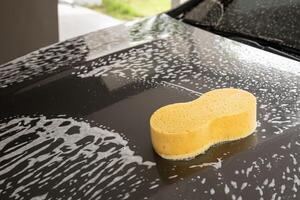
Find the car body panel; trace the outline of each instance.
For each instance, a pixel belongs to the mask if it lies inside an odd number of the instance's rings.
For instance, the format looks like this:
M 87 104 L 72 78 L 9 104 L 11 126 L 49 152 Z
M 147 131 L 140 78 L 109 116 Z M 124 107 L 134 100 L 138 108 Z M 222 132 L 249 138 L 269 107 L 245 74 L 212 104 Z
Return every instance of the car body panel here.
M 1 199 L 35 198 L 40 199 L 80 199 L 210 199 L 257 199 L 261 197 L 268 199 L 281 197 L 283 199 L 295 198 L 299 195 L 300 183 L 299 127 L 300 119 L 300 63 L 208 32 L 185 24 L 163 14 L 89 34 L 47 47 L 0 66 L 0 106 L 1 110 L 0 125 L 0 182 L 3 187 L 0 191 Z M 149 128 L 149 119 L 152 113 L 160 107 L 172 103 L 190 101 L 211 90 L 226 87 L 240 88 L 252 92 L 258 99 L 258 125 L 255 133 L 244 139 L 217 145 L 209 149 L 206 153 L 188 161 L 170 161 L 160 158 L 152 149 Z

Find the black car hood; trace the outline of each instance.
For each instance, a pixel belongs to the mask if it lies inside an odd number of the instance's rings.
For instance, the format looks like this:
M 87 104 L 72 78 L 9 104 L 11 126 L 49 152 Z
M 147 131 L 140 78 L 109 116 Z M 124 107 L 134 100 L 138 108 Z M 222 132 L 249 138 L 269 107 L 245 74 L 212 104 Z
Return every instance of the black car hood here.
M 0 66 L 0 106 L 1 110 L 0 129 L 0 199 L 60 199 L 168 199 L 246 199 L 297 198 L 300 192 L 300 137 L 299 133 L 300 113 L 300 63 L 296 61 L 254 48 L 210 33 L 175 20 L 165 15 L 160 15 L 103 30 L 47 47 Z M 225 87 L 239 88 L 252 92 L 258 99 L 258 126 L 254 134 L 242 140 L 217 145 L 209 149 L 206 153 L 188 161 L 170 161 L 160 158 L 152 149 L 149 130 L 149 117 L 156 109 L 167 104 L 192 100 L 210 90 Z

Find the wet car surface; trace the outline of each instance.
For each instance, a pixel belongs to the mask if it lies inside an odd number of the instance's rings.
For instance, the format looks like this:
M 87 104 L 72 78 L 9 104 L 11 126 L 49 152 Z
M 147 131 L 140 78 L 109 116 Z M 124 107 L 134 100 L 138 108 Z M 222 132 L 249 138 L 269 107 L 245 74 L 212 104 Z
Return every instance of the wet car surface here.
M 299 133 L 300 113 L 300 63 L 294 60 L 270 53 L 208 32 L 183 23 L 162 14 L 157 16 L 81 36 L 40 50 L 0 66 L 0 186 L 0 199 L 7 199 L 190 199 L 267 199 L 298 199 L 300 186 L 300 137 Z M 150 115 L 158 108 L 167 104 L 192 100 L 210 90 L 225 87 L 239 88 L 252 92 L 258 99 L 258 126 L 254 134 L 242 140 L 220 144 L 209 149 L 206 153 L 188 161 L 170 161 L 162 159 L 153 151 L 150 139 L 149 124 Z

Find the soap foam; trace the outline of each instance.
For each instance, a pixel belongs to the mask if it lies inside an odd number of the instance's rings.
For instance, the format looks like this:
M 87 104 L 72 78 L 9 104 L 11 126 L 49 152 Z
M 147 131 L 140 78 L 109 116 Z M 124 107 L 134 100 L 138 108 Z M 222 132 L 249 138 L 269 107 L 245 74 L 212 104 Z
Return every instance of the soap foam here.
M 48 194 L 44 193 L 46 188 L 50 187 L 60 195 L 66 194 L 74 198 L 78 195 L 87 198 L 99 198 L 126 199 L 140 187 L 146 184 L 142 174 L 155 165 L 155 163 L 149 161 L 145 161 L 130 148 L 127 141 L 117 133 L 99 127 L 93 126 L 86 122 L 76 120 L 72 118 L 65 118 L 59 117 L 50 119 L 44 116 L 36 117 L 24 117 L 14 118 L 5 124 L 1 124 L 0 131 L 0 152 L 1 156 L 0 165 L 0 180 L 3 187 L 0 190 L 0 196 L 18 199 L 27 199 L 31 197 L 34 199 L 43 199 L 53 197 L 53 194 Z M 126 186 L 126 192 L 120 190 Z M 156 186 L 149 185 L 153 190 Z M 115 191 L 113 188 L 119 188 Z

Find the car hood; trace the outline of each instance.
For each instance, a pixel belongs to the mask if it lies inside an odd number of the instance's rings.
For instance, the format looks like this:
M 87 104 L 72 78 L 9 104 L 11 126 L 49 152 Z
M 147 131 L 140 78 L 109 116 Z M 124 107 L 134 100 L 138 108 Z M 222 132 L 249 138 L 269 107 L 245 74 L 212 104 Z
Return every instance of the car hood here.
M 300 118 L 300 63 L 296 61 L 254 48 L 185 24 L 163 14 L 95 32 L 44 48 L 0 66 L 0 106 L 1 110 L 0 127 L 0 182 L 6 189 L 0 191 L 0 197 L 52 199 L 62 197 L 96 199 L 195 199 L 201 197 L 205 199 L 241 198 L 256 199 L 263 196 L 266 200 L 277 197 L 287 198 L 296 197 L 300 188 L 299 152 L 300 148 L 299 128 Z M 242 140 L 217 145 L 209 149 L 206 153 L 188 161 L 169 161 L 163 159 L 153 152 L 149 130 L 149 118 L 156 109 L 167 104 L 192 100 L 213 89 L 225 87 L 241 88 L 255 94 L 258 102 L 257 128 L 254 134 Z

